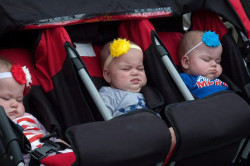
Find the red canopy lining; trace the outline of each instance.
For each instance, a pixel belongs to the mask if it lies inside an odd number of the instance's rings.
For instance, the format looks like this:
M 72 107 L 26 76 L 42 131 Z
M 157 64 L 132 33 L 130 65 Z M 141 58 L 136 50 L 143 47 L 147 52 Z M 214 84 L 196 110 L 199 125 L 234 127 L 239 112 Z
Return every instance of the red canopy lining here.
M 244 10 L 244 8 L 243 8 L 241 3 L 240 0 L 230 0 L 231 3 L 235 10 L 238 14 L 241 19 L 241 20 L 245 27 L 248 33 L 247 38 L 250 39 L 250 22 Z
M 30 51 L 26 49 L 17 48 L 14 48 L 10 49 L 0 49 L 0 55 L 2 55 L 12 62 L 12 63 L 16 64 L 20 64 L 22 66 L 26 66 L 29 70 L 32 77 L 32 85 L 39 85 L 39 83 L 35 75 L 34 70 L 34 65 L 32 61 L 31 51 L 30 53 Z
M 102 22 L 111 21 L 128 20 L 147 19 L 163 17 L 169 17 L 173 14 L 171 12 L 163 11 L 157 11 L 159 12 L 142 13 L 138 13 L 122 15 L 110 15 L 102 16 L 91 18 L 87 18 L 75 20 L 74 21 L 72 17 L 72 20 L 59 22 L 53 22 L 39 23 L 29 24 L 24 26 L 24 30 L 37 29 L 44 29 L 53 27 L 64 26 L 74 25 L 79 24 L 85 23 Z

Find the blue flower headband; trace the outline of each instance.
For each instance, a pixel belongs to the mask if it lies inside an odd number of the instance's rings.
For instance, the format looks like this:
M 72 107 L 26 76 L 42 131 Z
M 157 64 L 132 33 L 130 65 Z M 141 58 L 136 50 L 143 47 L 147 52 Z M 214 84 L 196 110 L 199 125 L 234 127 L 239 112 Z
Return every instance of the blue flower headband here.
M 202 38 L 202 42 L 199 43 L 188 51 L 186 52 L 188 53 L 184 54 L 184 56 L 187 55 L 203 43 L 208 46 L 211 47 L 217 47 L 221 45 L 219 38 L 219 35 L 214 32 L 208 31 L 207 31 L 203 34 Z

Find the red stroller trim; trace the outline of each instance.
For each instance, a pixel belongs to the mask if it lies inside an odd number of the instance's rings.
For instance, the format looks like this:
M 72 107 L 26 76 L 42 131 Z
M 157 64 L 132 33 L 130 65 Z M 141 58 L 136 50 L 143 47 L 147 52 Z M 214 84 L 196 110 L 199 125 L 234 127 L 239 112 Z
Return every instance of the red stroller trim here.
M 58 27 L 60 28 L 56 28 L 45 30 L 42 34 L 41 39 L 37 47 L 36 48 L 35 54 L 36 68 L 37 79 L 38 79 L 43 89 L 47 92 L 51 91 L 54 87 L 51 78 L 54 76 L 61 70 L 66 57 L 66 54 L 64 46 L 65 42 L 67 41 L 71 42 L 71 41 L 66 31 L 63 27 Z
M 30 73 L 32 77 L 32 85 L 39 85 L 39 83 L 36 77 L 35 78 L 34 66 L 31 57 L 31 53 L 30 51 L 26 49 L 16 48 L 12 48 L 10 49 L 0 49 L 0 55 L 7 58 L 8 59 L 12 62 L 16 64 L 20 64 L 22 66 L 27 66 L 27 67 L 30 71 Z
M 75 162 L 76 158 L 75 154 L 73 152 L 70 152 L 66 153 L 59 154 L 52 156 L 48 156 L 45 158 L 41 160 L 41 163 L 47 166 L 67 166 L 71 165 Z
M 153 27 L 152 23 L 147 20 L 132 20 L 128 21 L 123 21 L 119 28 L 119 34 L 121 38 L 126 38 L 134 42 L 139 45 L 142 49 L 144 51 L 146 51 L 151 44 L 152 43 L 151 38 L 151 31 L 155 31 L 154 27 Z
M 158 35 L 163 43 L 167 43 L 169 44 L 165 45 L 169 52 L 175 64 L 175 65 L 179 65 L 179 62 L 177 54 L 178 46 L 179 43 L 183 35 L 182 33 L 176 32 L 157 32 Z
M 199 11 L 201 12 L 197 12 L 193 15 L 192 16 L 192 20 L 193 26 L 192 30 L 202 30 L 206 31 L 210 30 L 215 32 L 215 33 L 219 34 L 219 39 L 221 40 L 223 36 L 227 33 L 227 30 L 225 26 L 222 21 L 217 14 L 207 11 Z
M 103 77 L 101 67 L 100 69 L 99 55 L 101 50 L 101 46 L 97 45 L 93 45 L 92 43 L 92 45 L 95 55 L 93 56 L 85 56 L 84 53 L 80 55 L 82 60 L 83 60 L 85 65 L 87 66 L 88 71 L 90 75 L 90 76 L 97 77 Z M 77 47 L 76 48 L 77 50 Z
M 66 21 L 58 22 L 51 22 L 53 23 L 46 22 L 46 24 L 43 24 L 41 23 L 37 25 L 37 23 L 35 24 L 30 24 L 25 26 L 24 29 L 25 30 L 38 29 L 45 29 L 53 27 L 66 26 L 79 24 L 84 23 L 100 22 L 109 21 L 123 20 L 140 19 L 147 19 L 163 17 L 167 17 L 172 15 L 172 13 L 168 11 L 157 11 L 159 12 L 140 13 L 121 15 L 110 15 L 102 16 L 91 18 L 75 20 Z
M 248 39 L 250 39 L 250 22 L 244 10 L 240 1 L 241 0 L 229 0 L 238 14 L 242 22 L 243 22 L 244 26 L 246 29 L 248 33 L 247 36 Z

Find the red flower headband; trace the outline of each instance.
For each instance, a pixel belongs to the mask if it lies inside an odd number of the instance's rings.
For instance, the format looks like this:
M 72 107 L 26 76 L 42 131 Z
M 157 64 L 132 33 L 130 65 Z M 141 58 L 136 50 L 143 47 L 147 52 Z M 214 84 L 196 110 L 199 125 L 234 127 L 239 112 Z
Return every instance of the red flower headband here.
M 20 65 L 12 65 L 11 72 L 13 77 L 17 82 L 21 84 L 25 84 L 25 87 L 24 94 L 27 94 L 29 92 L 31 85 L 30 85 L 32 82 L 31 76 L 29 70 L 26 66 L 21 67 Z

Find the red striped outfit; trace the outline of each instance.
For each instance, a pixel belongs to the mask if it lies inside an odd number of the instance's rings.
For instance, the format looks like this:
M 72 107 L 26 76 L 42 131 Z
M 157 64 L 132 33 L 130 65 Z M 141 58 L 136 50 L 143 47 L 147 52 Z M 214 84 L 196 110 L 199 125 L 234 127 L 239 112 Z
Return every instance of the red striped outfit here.
M 21 117 L 17 118 L 13 120 L 16 124 L 20 125 L 23 129 L 23 131 L 24 135 L 25 135 L 31 144 L 32 150 L 34 150 L 34 149 L 42 146 L 42 143 L 38 140 L 44 136 L 48 134 L 48 133 L 41 123 L 32 115 L 27 113 L 26 113 Z

